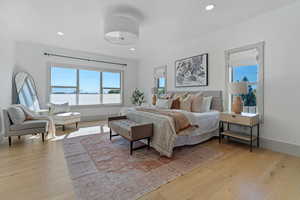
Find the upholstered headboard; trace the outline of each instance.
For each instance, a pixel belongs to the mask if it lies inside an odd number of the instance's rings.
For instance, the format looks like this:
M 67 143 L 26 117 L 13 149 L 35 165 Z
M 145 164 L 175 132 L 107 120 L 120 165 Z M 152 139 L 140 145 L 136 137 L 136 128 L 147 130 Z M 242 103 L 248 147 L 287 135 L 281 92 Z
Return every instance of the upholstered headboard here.
M 176 93 L 178 94 L 189 93 L 194 94 L 200 92 L 202 92 L 204 96 L 211 96 L 213 97 L 212 102 L 211 109 L 213 110 L 217 110 L 221 112 L 223 111 L 223 95 L 221 90 L 201 90 L 197 91 L 168 91 L 167 94 L 171 96 L 172 96 Z

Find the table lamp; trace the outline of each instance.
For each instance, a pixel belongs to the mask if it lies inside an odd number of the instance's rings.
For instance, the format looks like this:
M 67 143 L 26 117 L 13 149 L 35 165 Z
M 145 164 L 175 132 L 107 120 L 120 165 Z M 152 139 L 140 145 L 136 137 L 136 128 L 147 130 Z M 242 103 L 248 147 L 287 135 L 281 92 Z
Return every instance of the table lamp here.
M 152 97 L 152 105 L 156 105 L 157 100 L 157 96 L 156 96 L 158 92 L 158 88 L 154 87 L 151 89 Z
M 242 99 L 240 95 L 248 93 L 247 82 L 232 82 L 228 84 L 228 92 L 234 96 L 234 97 L 231 108 L 232 108 L 232 112 L 236 113 L 237 114 L 241 114 L 241 113 L 243 109 L 243 104 Z

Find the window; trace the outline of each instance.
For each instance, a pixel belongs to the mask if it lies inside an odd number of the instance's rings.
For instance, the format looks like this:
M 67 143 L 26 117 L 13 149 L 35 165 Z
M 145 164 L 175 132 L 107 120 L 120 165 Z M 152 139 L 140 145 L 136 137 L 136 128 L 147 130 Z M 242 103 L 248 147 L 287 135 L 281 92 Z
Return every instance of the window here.
M 103 103 L 119 103 L 119 99 L 121 99 L 121 79 L 121 75 L 120 73 L 108 72 L 103 72 L 102 75 L 103 81 L 102 85 Z
M 226 82 L 247 82 L 248 88 L 248 93 L 241 95 L 243 102 L 243 112 L 250 113 L 256 113 L 260 114 L 261 119 L 263 116 L 263 81 L 264 77 L 263 73 L 264 65 L 264 42 L 261 43 L 250 45 L 243 47 L 226 51 Z M 231 110 L 231 104 L 233 99 L 232 95 L 228 94 L 228 101 L 226 97 L 228 108 L 228 110 Z
M 100 76 L 101 78 L 100 73 L 102 72 L 95 71 L 83 70 L 79 70 L 79 105 L 102 104 L 101 103 L 101 98 L 100 81 L 101 83 Z
M 160 95 L 165 94 L 166 82 L 165 78 L 163 77 L 161 77 L 157 79 L 157 83 L 158 95 Z
M 257 94 L 258 74 L 258 70 L 259 66 L 257 65 L 251 65 L 247 66 L 236 66 L 232 67 L 232 82 L 247 82 L 248 84 L 248 94 L 245 94 L 241 95 L 243 102 L 243 107 L 244 105 L 243 111 L 249 113 L 257 113 Z
M 122 72 L 114 72 L 100 71 L 81 69 L 70 68 L 60 67 L 55 66 L 51 67 L 50 100 L 51 103 L 59 104 L 68 102 L 71 105 L 86 105 L 109 104 L 121 104 L 122 102 L 121 80 Z
M 155 67 L 154 70 L 153 74 L 154 80 L 154 88 L 157 89 L 157 93 L 155 93 L 159 96 L 166 94 L 167 86 L 167 66 L 161 66 L 159 67 Z

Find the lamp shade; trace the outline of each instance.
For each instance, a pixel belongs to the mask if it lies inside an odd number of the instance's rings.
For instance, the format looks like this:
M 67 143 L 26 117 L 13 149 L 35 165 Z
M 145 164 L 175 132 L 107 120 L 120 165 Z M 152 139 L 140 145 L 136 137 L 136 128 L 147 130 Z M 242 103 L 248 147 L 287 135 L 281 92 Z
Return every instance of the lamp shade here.
M 104 35 L 105 39 L 111 43 L 116 44 L 123 45 L 127 45 L 135 43 L 138 39 L 139 35 L 139 24 L 137 20 L 132 17 L 125 16 L 119 15 L 111 15 L 106 17 L 104 27 Z
M 237 95 L 246 94 L 248 93 L 247 82 L 232 82 L 228 84 L 228 91 L 230 94 Z

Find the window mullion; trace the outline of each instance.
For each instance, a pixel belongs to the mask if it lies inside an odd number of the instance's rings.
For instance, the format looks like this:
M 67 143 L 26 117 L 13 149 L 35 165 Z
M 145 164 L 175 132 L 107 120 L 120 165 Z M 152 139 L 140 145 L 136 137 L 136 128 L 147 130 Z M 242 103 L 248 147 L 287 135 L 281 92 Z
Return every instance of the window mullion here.
M 76 71 L 77 73 L 77 78 L 76 93 L 76 104 L 79 105 L 79 97 L 80 93 L 79 95 L 80 90 L 79 92 L 80 87 L 79 72 L 78 68 Z
M 101 71 L 100 74 L 100 104 L 103 104 L 103 75 Z

